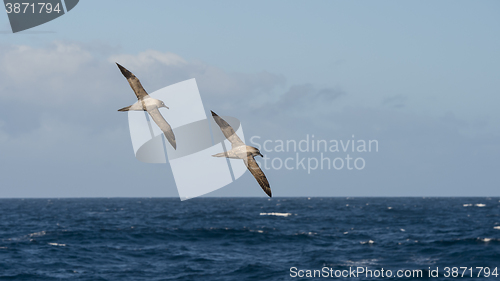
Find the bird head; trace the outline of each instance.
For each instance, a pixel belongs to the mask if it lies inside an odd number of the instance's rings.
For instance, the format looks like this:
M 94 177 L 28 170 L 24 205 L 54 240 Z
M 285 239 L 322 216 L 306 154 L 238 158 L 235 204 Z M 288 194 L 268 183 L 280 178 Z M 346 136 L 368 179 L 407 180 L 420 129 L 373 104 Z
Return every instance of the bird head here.
M 246 149 L 247 153 L 253 156 L 259 156 L 264 157 L 259 150 L 259 149 L 256 148 L 251 146 L 246 146 Z
M 259 156 L 264 157 L 261 153 L 259 149 L 255 148 L 256 150 L 255 155 Z
M 164 107 L 168 109 L 170 108 L 166 106 L 162 100 L 161 102 L 160 107 Z

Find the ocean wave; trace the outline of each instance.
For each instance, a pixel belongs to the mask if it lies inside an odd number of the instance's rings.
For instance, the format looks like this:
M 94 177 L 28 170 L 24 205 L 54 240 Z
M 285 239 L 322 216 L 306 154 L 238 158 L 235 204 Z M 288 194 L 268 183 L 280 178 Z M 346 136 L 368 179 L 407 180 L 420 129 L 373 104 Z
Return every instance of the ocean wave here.
M 292 265 L 301 269 L 320 269 L 324 265 L 344 270 L 351 266 L 364 266 L 374 269 L 414 269 L 464 265 L 471 266 L 492 266 L 497 259 L 500 248 L 500 204 L 490 200 L 485 208 L 478 208 L 484 198 L 350 198 L 310 198 L 298 198 L 266 200 L 262 198 L 200 198 L 182 202 L 177 199 L 63 199 L 44 209 L 46 200 L 4 200 L 0 206 L 2 217 L 0 248 L 0 280 L 187 280 L 191 281 L 214 280 L 228 281 L 237 280 L 285 280 Z M 441 276 L 432 280 L 446 280 Z
M 478 243 L 493 243 L 497 244 L 500 240 L 500 239 L 495 238 L 483 237 L 477 237 L 473 238 L 460 238 L 441 240 L 431 241 L 430 243 L 440 246 L 447 246 L 445 247 L 454 246 L 465 246 L 474 245 Z

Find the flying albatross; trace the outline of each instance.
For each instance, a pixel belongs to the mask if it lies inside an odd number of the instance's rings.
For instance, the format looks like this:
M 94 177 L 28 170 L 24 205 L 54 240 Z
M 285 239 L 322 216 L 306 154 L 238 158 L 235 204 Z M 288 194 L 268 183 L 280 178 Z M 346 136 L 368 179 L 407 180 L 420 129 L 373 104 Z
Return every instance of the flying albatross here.
M 116 63 L 121 72 L 125 77 L 138 98 L 138 102 L 137 102 L 132 105 L 118 110 L 119 111 L 147 111 L 154 121 L 159 127 L 163 132 L 165 136 L 174 149 L 176 149 L 176 142 L 174 134 L 171 127 L 167 121 L 163 117 L 159 111 L 159 108 L 162 107 L 168 108 L 163 101 L 152 98 L 149 96 L 141 84 L 138 78 L 128 70 L 122 66 L 120 64 Z
M 237 136 L 233 128 L 224 120 L 211 110 L 213 117 L 215 121 L 219 126 L 224 135 L 231 143 L 232 149 L 226 152 L 216 154 L 211 156 L 216 157 L 223 157 L 235 159 L 242 159 L 249 170 L 256 179 L 266 194 L 270 197 L 272 197 L 271 189 L 268 181 L 265 175 L 258 165 L 253 156 L 263 156 L 257 148 L 250 146 L 245 145 L 241 139 Z

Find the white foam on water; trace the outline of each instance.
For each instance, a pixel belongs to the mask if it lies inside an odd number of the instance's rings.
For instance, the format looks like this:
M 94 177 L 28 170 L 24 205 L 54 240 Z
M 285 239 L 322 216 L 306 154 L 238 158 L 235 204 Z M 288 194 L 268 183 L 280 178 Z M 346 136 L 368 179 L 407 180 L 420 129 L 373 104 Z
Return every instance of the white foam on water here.
M 500 230 L 500 226 L 495 226 L 492 228 L 499 230 Z
M 374 266 L 379 264 L 379 260 L 377 259 L 364 259 L 362 260 L 354 261 L 348 260 L 343 263 L 341 261 L 340 265 L 343 266 L 348 266 L 355 267 L 362 266 L 360 267 Z
M 41 231 L 41 232 L 32 233 L 27 236 L 31 237 L 36 237 L 45 235 L 46 233 L 45 231 Z
M 291 213 L 277 213 L 273 212 L 271 213 L 260 213 L 260 215 L 264 215 L 277 216 L 281 216 L 285 217 L 290 216 L 293 214 Z
M 485 207 L 486 205 L 487 204 L 483 204 L 479 203 L 481 204 L 475 204 L 475 206 L 480 207 Z
M 372 244 L 375 242 L 372 240 L 367 240 L 369 241 L 365 241 L 359 242 L 362 244 Z
M 315 235 L 318 233 L 312 232 L 298 232 L 300 233 L 295 233 L 295 235 Z
M 66 246 L 66 244 L 51 243 L 47 243 L 50 245 L 55 246 Z

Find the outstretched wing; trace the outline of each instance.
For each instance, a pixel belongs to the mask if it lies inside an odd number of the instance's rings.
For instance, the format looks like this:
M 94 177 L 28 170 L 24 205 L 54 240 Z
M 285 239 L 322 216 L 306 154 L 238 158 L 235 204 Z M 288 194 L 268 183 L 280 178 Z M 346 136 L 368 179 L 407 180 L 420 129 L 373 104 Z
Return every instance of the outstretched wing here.
M 249 155 L 248 155 L 246 161 L 244 158 L 245 164 L 249 170 L 258 182 L 263 190 L 270 197 L 272 197 L 271 189 L 268 181 L 265 175 L 258 165 L 253 156 Z
M 141 84 L 138 78 L 128 70 L 122 66 L 120 64 L 116 63 L 120 70 L 127 80 L 139 100 L 140 100 L 148 96 L 147 92 L 145 90 Z
M 163 117 L 159 111 L 158 108 L 152 108 L 154 109 L 149 109 L 148 112 L 154 121 L 159 127 L 163 132 L 165 136 L 174 149 L 176 149 L 176 143 L 175 136 L 170 125 L 168 123 Z
M 224 135 L 231 143 L 233 148 L 239 146 L 245 145 L 241 139 L 237 136 L 233 128 L 224 120 L 211 110 L 213 117 L 215 121 L 219 126 Z

